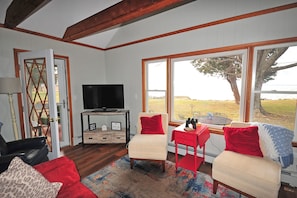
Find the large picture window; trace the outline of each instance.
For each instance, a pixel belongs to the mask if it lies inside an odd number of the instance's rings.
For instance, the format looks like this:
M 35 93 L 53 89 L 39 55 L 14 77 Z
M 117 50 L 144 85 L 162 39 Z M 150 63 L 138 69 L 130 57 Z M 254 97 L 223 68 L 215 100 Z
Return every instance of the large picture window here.
M 145 104 L 144 111 L 163 112 L 169 112 L 170 124 L 177 124 L 184 123 L 187 118 L 192 117 L 196 118 L 201 122 L 207 124 L 212 128 L 221 128 L 232 121 L 261 122 L 284 126 L 296 133 L 297 129 L 296 119 L 297 111 L 296 105 L 297 93 L 297 43 L 285 43 L 281 44 L 244 47 L 237 50 L 227 50 L 231 48 L 226 46 L 226 51 L 220 49 L 219 52 L 215 50 L 208 50 L 197 52 L 174 55 L 169 56 L 161 60 L 157 59 L 144 60 L 145 74 L 146 81 L 144 86 L 146 95 L 144 100 Z
M 195 117 L 201 122 L 213 125 L 224 125 L 228 124 L 233 120 L 240 120 L 240 107 L 242 91 L 242 74 L 245 56 L 243 51 L 232 51 L 222 53 L 202 55 L 180 58 L 176 59 L 172 59 L 171 63 L 172 69 L 172 102 L 171 106 L 172 114 L 172 121 L 183 121 L 190 117 Z
M 292 44 L 290 45 L 280 45 L 261 47 L 255 49 L 254 67 L 255 74 L 253 80 L 253 104 L 251 108 L 250 120 L 280 125 L 284 126 L 292 130 L 295 130 L 296 120 L 296 110 L 297 88 L 297 82 L 296 78 L 297 74 L 297 44 Z

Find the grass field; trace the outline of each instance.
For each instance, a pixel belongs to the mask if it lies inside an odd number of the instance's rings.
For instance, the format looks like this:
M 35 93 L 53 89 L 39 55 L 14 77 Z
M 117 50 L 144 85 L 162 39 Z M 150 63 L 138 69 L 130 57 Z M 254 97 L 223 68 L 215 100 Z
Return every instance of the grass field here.
M 233 101 L 192 100 L 188 98 L 175 98 L 174 113 L 174 120 L 185 120 L 189 117 L 193 117 L 195 115 L 207 115 L 208 112 L 221 114 L 233 120 L 239 120 L 239 106 Z M 262 100 L 262 105 L 265 110 L 271 114 L 265 116 L 255 110 L 254 117 L 253 121 L 258 122 L 262 122 L 280 125 L 284 126 L 292 130 L 294 129 L 296 109 L 296 99 L 285 99 L 281 100 Z M 165 104 L 165 100 L 161 98 L 150 98 L 149 103 L 150 111 L 156 112 L 160 111 L 164 111 Z

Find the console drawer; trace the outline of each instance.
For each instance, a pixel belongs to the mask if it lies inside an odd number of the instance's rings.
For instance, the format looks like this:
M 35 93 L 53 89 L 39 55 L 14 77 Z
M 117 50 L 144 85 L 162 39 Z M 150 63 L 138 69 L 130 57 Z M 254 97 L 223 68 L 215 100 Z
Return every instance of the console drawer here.
M 97 137 L 95 133 L 85 133 L 83 134 L 84 138 L 84 143 L 93 144 L 97 143 L 98 141 Z
M 195 135 L 184 134 L 188 132 L 178 132 L 176 131 L 174 135 L 175 135 L 175 139 L 176 143 L 181 144 L 182 144 L 190 146 L 196 146 L 196 142 L 197 140 Z
M 108 133 L 96 132 L 91 132 L 89 133 L 85 132 L 84 135 L 84 143 L 94 144 L 97 143 L 107 143 L 111 141 L 112 141 L 112 134 Z
M 125 133 L 114 133 L 114 135 L 112 137 L 112 143 L 125 143 L 126 141 L 126 137 Z

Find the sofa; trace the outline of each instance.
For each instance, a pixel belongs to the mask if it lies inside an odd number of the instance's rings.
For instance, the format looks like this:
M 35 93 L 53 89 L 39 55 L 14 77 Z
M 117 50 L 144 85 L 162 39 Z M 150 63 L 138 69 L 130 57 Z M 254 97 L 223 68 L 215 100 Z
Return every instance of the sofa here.
M 260 198 L 273 197 L 277 198 L 281 184 L 281 169 L 293 164 L 293 152 L 291 144 L 293 136 L 293 132 L 279 126 L 260 123 L 249 123 L 233 122 L 230 127 L 224 127 L 224 133 L 226 144 L 226 149 L 214 159 L 212 169 L 212 176 L 214 181 L 213 192 L 215 195 L 219 184 L 221 184 L 229 188 L 237 191 L 249 197 L 255 197 Z
M 39 197 L 54 198 L 58 197 L 69 198 L 96 198 L 97 196 L 90 190 L 80 182 L 80 177 L 77 170 L 74 162 L 66 157 L 62 157 L 33 166 L 26 163 L 19 157 L 14 157 L 6 170 L 0 174 L 0 197 L 7 198 L 32 197 Z
M 91 198 L 95 198 L 97 197 L 93 192 L 80 182 L 80 177 L 77 170 L 75 163 L 71 160 L 65 156 L 61 157 L 53 160 L 39 164 L 34 166 L 34 168 L 44 176 L 48 181 L 53 182 L 60 182 L 63 184 L 58 193 L 57 197 L 66 198 L 84 198 L 82 197 Z

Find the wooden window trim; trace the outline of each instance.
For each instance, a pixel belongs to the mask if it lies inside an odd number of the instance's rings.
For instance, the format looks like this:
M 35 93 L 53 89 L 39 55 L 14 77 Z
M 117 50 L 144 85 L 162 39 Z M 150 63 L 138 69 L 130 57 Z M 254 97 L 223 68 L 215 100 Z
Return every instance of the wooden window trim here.
M 297 42 L 297 37 L 286 38 L 273 40 L 264 41 L 235 45 L 223 47 L 196 51 L 182 53 L 178 54 L 174 54 L 166 56 L 162 56 L 142 59 L 142 97 L 143 95 L 142 103 L 143 101 L 142 107 L 142 111 L 146 111 L 145 105 L 146 103 L 146 96 L 145 91 L 146 83 L 145 85 L 146 80 L 145 63 L 148 61 L 163 59 L 166 59 L 168 64 L 167 73 L 167 110 L 169 117 L 169 126 L 177 126 L 181 123 L 171 121 L 171 114 L 170 107 L 171 105 L 170 96 L 172 92 L 171 87 L 170 65 L 171 59 L 175 58 L 179 58 L 189 56 L 195 56 L 199 55 L 217 53 L 226 51 L 241 50 L 248 50 L 247 56 L 248 54 L 247 61 L 247 76 L 246 81 L 247 79 L 246 87 L 245 91 L 246 91 L 245 95 L 247 98 L 244 108 L 244 121 L 247 122 L 249 121 L 250 107 L 251 88 L 252 84 L 252 74 L 253 58 L 253 54 L 255 47 L 277 44 L 286 43 Z M 224 135 L 223 130 L 211 128 L 210 131 L 211 133 L 215 134 Z M 293 147 L 297 147 L 297 142 L 292 142 Z

